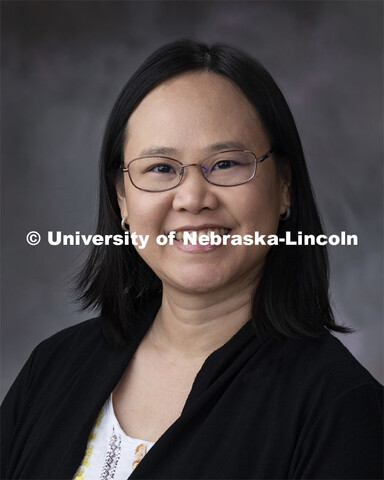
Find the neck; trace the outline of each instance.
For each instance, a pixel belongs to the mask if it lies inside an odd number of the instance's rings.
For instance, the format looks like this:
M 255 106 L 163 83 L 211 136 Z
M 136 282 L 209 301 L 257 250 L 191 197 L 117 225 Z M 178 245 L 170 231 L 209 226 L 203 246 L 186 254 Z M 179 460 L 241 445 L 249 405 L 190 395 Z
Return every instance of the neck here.
M 214 294 L 198 293 L 194 294 L 177 291 L 164 285 L 162 305 L 154 321 L 149 333 L 149 340 L 153 345 L 163 356 L 177 361 L 181 364 L 195 363 L 201 363 L 214 351 L 226 343 L 251 317 L 253 291 L 249 288 L 236 289 L 236 294 L 227 291 Z

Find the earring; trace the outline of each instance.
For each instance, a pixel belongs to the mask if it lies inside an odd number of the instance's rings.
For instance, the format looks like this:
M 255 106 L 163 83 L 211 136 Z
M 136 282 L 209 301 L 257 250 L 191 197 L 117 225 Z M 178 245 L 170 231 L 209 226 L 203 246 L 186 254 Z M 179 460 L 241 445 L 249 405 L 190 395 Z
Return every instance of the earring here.
M 280 219 L 281 221 L 285 221 L 289 219 L 291 212 L 291 207 L 289 205 L 285 205 L 286 209 L 286 212 L 284 214 L 280 215 Z
M 122 218 L 121 225 L 122 230 L 129 232 L 129 225 L 125 223 L 125 221 L 127 217 L 125 216 L 126 217 Z

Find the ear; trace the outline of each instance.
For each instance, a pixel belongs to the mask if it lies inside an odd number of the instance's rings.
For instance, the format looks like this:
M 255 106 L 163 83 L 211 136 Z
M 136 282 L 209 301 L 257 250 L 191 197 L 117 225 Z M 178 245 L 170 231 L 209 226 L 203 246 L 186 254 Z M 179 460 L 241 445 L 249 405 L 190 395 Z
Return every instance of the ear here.
M 287 210 L 287 206 L 291 206 L 291 170 L 289 164 L 282 164 L 279 169 L 280 178 L 281 192 L 281 198 L 280 215 L 285 214 Z
M 121 214 L 121 218 L 122 218 L 126 217 L 126 221 L 125 223 L 129 224 L 129 219 L 127 205 L 125 191 L 124 181 L 124 177 L 123 175 L 119 175 L 116 181 L 116 190 L 117 198 Z

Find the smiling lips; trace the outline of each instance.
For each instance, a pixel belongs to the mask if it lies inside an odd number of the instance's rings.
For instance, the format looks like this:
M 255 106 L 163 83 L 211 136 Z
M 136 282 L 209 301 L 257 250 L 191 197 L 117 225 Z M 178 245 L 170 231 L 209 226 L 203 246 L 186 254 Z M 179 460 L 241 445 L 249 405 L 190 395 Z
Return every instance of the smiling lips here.
M 212 228 L 199 228 L 176 230 L 176 241 L 180 242 L 184 242 L 184 234 L 189 234 L 196 233 L 198 239 L 204 235 L 205 236 L 210 236 L 214 234 L 217 235 L 221 236 L 225 235 L 229 233 L 230 229 L 222 227 L 216 227 Z M 187 241 L 188 237 L 186 237 Z

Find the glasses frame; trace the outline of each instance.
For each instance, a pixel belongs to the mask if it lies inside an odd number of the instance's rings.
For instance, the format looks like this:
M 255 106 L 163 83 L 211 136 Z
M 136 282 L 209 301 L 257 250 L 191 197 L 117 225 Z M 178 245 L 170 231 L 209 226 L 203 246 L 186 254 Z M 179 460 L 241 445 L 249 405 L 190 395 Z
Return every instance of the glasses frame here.
M 132 185 L 139 190 L 153 193 L 157 193 L 171 190 L 177 187 L 183 181 L 185 168 L 192 166 L 197 166 L 199 169 L 204 179 L 209 183 L 216 186 L 225 187 L 231 187 L 244 184 L 250 181 L 255 177 L 257 169 L 257 164 L 262 162 L 273 155 L 273 149 L 270 149 L 267 153 L 258 158 L 254 152 L 247 150 L 227 150 L 216 153 L 209 156 L 196 163 L 187 164 L 183 164 L 178 160 L 170 157 L 159 155 L 153 155 L 134 158 L 128 163 L 127 167 L 120 165 L 121 170 L 125 173 L 127 172 Z M 252 176 L 248 179 L 242 182 L 232 185 L 221 185 L 213 182 L 207 179 L 204 174 L 201 165 L 201 163 L 215 156 L 225 153 L 230 153 L 233 152 L 239 152 L 248 153 L 252 155 L 254 159 L 254 170 Z M 129 168 L 132 162 L 146 158 L 157 158 L 175 161 L 181 165 L 181 169 L 179 175 L 179 182 L 174 186 L 160 190 L 150 190 L 139 187 L 133 182 Z

